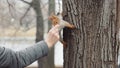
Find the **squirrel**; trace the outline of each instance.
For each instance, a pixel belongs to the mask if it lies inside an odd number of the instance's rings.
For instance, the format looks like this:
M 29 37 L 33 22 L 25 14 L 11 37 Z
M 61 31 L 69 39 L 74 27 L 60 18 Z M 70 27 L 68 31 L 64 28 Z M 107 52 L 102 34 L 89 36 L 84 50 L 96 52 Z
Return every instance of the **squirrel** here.
M 75 26 L 66 21 L 62 19 L 62 15 L 59 13 L 56 15 L 55 15 L 52 13 L 49 17 L 49 18 L 52 22 L 53 27 L 54 26 L 58 24 L 60 25 L 60 29 L 63 29 L 64 27 L 73 28 L 71 29 L 75 28 Z
M 61 34 L 61 30 L 65 27 L 72 29 L 76 28 L 75 27 L 75 26 L 66 21 L 62 19 L 62 15 L 59 13 L 56 15 L 54 15 L 53 13 L 49 16 L 49 20 L 51 20 L 53 26 L 57 25 L 58 23 L 60 25 L 59 32 L 60 30 L 59 34 L 60 32 L 60 41 L 64 46 L 65 48 L 67 44 L 65 44 L 67 43 L 63 41 Z

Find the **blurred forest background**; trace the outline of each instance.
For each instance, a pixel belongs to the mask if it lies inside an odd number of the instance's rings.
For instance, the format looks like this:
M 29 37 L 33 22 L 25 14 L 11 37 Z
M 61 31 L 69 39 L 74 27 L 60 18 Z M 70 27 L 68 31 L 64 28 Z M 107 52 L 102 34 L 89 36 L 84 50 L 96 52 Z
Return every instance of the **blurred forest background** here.
M 4 46 L 8 48 L 12 49 L 16 51 L 21 50 L 25 48 L 33 45 L 37 42 L 45 38 L 46 35 L 48 31 L 51 27 L 51 25 L 48 19 L 48 17 L 53 11 L 53 13 L 57 13 L 62 11 L 62 0 L 0 0 L 0 46 Z M 62 67 L 63 63 L 63 54 L 62 50 L 63 50 L 62 46 L 63 45 L 58 42 L 53 50 L 50 54 L 52 54 L 52 63 L 55 64 L 56 67 Z M 30 67 L 36 67 L 38 66 L 37 62 L 34 63 L 29 66 Z M 44 68 L 44 67 L 44 65 L 40 64 L 39 65 L 43 66 L 42 68 Z M 46 61 L 47 60 L 43 59 L 42 62 Z M 48 65 L 50 64 L 48 63 L 47 63 Z M 47 61 L 49 61 L 48 59 Z

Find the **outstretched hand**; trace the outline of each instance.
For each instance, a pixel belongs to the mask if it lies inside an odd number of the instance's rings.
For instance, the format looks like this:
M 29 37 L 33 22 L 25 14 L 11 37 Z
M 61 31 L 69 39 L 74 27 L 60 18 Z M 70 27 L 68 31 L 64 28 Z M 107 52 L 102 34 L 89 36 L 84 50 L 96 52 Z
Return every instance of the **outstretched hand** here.
M 54 25 L 56 26 L 52 27 L 48 33 L 47 38 L 46 37 L 45 41 L 47 44 L 50 49 L 53 45 L 54 46 L 55 43 L 57 43 L 60 37 L 59 34 L 59 27 L 61 26 L 58 25 Z

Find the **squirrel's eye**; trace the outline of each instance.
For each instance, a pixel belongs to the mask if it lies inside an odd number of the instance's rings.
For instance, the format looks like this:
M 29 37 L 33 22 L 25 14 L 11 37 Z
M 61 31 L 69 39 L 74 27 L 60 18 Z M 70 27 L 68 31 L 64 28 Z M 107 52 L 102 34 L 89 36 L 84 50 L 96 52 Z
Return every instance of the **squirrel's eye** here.
M 57 24 L 57 22 L 54 23 Z

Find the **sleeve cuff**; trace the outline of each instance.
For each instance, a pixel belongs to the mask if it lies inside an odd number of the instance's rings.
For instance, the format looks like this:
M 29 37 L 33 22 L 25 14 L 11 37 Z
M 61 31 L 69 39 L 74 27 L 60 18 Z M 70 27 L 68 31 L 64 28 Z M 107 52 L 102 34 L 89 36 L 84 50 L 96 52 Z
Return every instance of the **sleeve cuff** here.
M 37 45 L 42 49 L 42 52 L 43 56 L 47 56 L 49 48 L 48 47 L 47 43 L 45 41 L 41 41 L 36 44 Z

